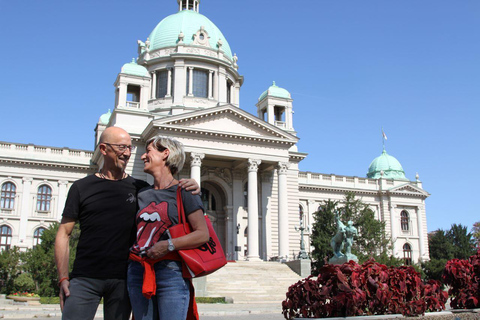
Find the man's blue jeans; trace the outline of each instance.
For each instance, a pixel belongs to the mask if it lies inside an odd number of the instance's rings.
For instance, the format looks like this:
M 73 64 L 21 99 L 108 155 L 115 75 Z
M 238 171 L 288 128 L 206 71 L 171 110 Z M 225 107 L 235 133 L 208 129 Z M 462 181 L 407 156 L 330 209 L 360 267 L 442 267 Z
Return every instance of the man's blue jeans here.
M 139 262 L 130 261 L 128 269 L 128 274 L 127 283 L 130 300 L 135 318 L 137 320 L 150 320 L 154 319 L 167 320 L 185 320 L 188 310 L 190 294 L 190 284 L 189 280 L 182 277 L 182 268 L 180 262 L 169 260 L 163 260 L 154 265 L 156 280 L 156 295 L 149 299 L 145 298 L 142 293 L 142 289 L 144 269 Z

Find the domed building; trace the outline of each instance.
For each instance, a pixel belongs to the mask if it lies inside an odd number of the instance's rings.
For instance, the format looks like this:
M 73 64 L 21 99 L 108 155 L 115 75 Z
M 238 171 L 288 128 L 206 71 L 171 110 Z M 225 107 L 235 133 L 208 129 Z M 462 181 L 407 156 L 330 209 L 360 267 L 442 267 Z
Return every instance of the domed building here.
M 26 249 L 38 243 L 40 234 L 51 223 L 60 220 L 68 190 L 74 181 L 98 170 L 102 165 L 102 158 L 97 146 L 100 135 L 108 126 L 118 126 L 128 131 L 137 150 L 130 158 L 127 173 L 151 183 L 153 179 L 143 172 L 142 152 L 145 141 L 159 133 L 180 140 L 185 146 L 187 161 L 179 177 L 196 179 L 202 188 L 202 198 L 206 211 L 213 223 L 228 259 L 236 261 L 294 261 L 300 250 L 300 235 L 295 228 L 301 219 L 307 226 L 313 223 L 313 214 L 326 199 L 342 200 L 346 191 L 352 191 L 372 208 L 379 220 L 385 221 L 388 233 L 393 239 L 393 254 L 409 263 L 428 260 L 427 226 L 424 200 L 429 196 L 418 179 L 410 182 L 398 160 L 385 151 L 371 163 L 366 177 L 304 172 L 299 171 L 299 164 L 308 154 L 297 150 L 298 137 L 294 127 L 292 94 L 274 83 L 265 90 L 259 88 L 256 116 L 240 108 L 240 92 L 244 79 L 238 72 L 238 59 L 224 35 L 214 23 L 199 13 L 199 0 L 177 0 L 179 11 L 162 19 L 145 40 L 138 40 L 138 57 L 122 66 L 115 80 L 115 108 L 100 116 L 95 128 L 95 147 L 93 151 L 6 143 L 1 144 L 0 184 L 2 189 L 0 219 L 0 250 L 13 245 Z M 311 252 L 307 233 L 306 250 Z

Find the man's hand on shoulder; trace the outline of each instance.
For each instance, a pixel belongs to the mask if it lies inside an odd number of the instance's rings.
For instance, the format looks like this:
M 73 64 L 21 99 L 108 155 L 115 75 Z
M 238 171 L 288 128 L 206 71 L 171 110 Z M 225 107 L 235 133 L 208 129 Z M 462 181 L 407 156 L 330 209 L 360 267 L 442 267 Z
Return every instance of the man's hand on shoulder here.
M 195 195 L 200 194 L 201 190 L 200 186 L 198 184 L 195 179 L 180 179 L 179 181 L 179 185 L 183 188 L 188 191 L 190 191 Z

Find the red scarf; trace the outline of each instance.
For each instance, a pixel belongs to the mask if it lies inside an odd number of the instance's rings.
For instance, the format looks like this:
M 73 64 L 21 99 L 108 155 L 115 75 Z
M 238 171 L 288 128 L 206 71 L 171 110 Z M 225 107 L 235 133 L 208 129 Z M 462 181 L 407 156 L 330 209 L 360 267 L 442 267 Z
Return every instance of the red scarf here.
M 131 252 L 129 258 L 134 261 L 141 263 L 141 264 L 144 269 L 142 292 L 145 298 L 150 299 L 155 295 L 156 289 L 156 282 L 155 275 L 154 264 L 162 260 L 167 260 L 182 261 L 182 267 L 184 268 L 183 262 L 181 258 L 177 252 L 170 252 L 161 258 L 153 260 L 147 257 L 140 257 L 132 253 Z M 195 292 L 192 281 L 193 280 L 189 279 L 190 283 L 190 296 L 189 307 L 186 320 L 199 320 L 199 317 L 197 307 L 195 300 Z M 184 275 L 186 270 L 183 270 Z

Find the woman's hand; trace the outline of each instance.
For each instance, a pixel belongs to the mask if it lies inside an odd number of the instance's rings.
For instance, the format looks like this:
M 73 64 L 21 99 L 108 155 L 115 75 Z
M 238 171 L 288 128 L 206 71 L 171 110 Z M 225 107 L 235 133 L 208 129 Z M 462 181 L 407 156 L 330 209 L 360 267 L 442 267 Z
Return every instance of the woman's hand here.
M 163 240 L 158 242 L 146 252 L 147 256 L 151 259 L 154 260 L 158 259 L 162 257 L 168 253 L 168 242 L 165 240 Z

